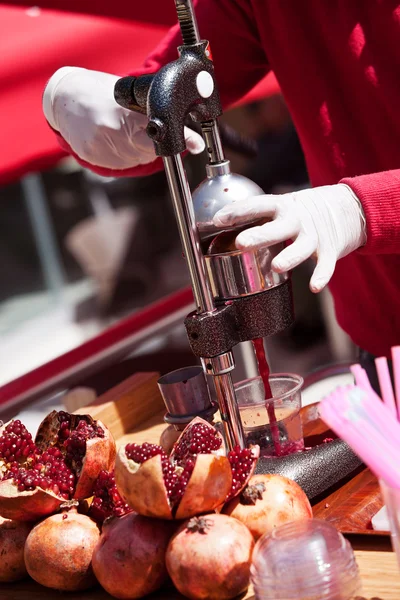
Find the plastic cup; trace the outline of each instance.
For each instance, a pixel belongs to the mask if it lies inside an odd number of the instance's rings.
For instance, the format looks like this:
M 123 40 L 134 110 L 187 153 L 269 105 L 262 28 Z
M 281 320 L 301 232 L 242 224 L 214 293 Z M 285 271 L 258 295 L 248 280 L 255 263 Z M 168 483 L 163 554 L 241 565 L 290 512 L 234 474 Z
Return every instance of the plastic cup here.
M 358 568 L 351 545 L 336 529 L 325 521 L 315 520 L 306 520 L 286 524 L 276 529 L 269 535 L 265 535 L 257 542 L 253 555 L 251 570 L 251 576 L 257 600 L 354 600 L 361 592 L 361 584 Z
M 281 456 L 304 450 L 304 442 L 301 415 L 301 391 L 303 383 L 303 378 L 295 374 L 279 373 L 270 376 L 269 381 L 273 397 L 267 401 L 269 405 L 273 405 L 279 436 L 279 455 Z M 256 444 L 260 446 L 261 456 L 277 456 L 276 441 L 274 442 L 270 421 L 270 413 L 267 409 L 264 386 L 260 376 L 242 381 L 235 385 L 235 391 L 247 445 Z
M 388 486 L 384 481 L 380 480 L 380 485 L 382 494 L 386 507 L 389 523 L 393 550 L 395 551 L 398 563 L 400 569 L 400 489 L 398 489 Z

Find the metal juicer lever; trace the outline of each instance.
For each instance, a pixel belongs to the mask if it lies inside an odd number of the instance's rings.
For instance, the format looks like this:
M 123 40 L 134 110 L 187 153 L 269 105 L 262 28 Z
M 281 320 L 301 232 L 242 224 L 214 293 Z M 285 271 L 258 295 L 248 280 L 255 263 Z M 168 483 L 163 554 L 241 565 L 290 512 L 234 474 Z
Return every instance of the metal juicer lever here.
M 184 253 L 188 266 L 197 310 L 190 318 L 201 318 L 207 315 L 215 325 L 214 330 L 224 328 L 224 323 L 219 317 L 221 310 L 215 305 L 209 282 L 194 212 L 191 193 L 180 153 L 185 152 L 184 125 L 188 116 L 200 123 L 209 153 L 210 163 L 225 162 L 217 121 L 222 112 L 218 91 L 215 84 L 213 64 L 208 55 L 208 43 L 200 40 L 191 0 L 174 0 L 184 43 L 179 49 L 179 58 L 160 69 L 157 73 L 136 78 L 130 77 L 120 79 L 115 86 L 115 98 L 118 103 L 127 108 L 147 114 L 149 120 L 147 131 L 155 146 L 156 154 L 163 158 L 164 165 Z M 227 443 L 231 448 L 237 445 L 245 447 L 244 433 L 236 400 L 231 372 L 235 368 L 231 344 L 221 352 L 211 351 L 200 356 L 205 373 L 213 375 L 221 416 L 224 424 Z

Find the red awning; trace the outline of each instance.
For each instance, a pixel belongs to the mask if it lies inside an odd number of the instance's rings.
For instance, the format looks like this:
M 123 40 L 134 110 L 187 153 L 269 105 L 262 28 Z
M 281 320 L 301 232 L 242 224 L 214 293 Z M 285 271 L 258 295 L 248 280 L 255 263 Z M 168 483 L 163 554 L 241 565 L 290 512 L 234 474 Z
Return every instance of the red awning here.
M 61 12 L 45 9 L 0 4 L 0 185 L 9 182 L 29 172 L 47 168 L 56 163 L 64 154 L 46 123 L 42 113 L 41 98 L 46 81 L 60 66 L 71 65 L 107 71 L 123 75 L 141 64 L 146 56 L 162 37 L 170 24 L 175 23 L 175 14 L 172 0 L 158 0 L 159 7 L 155 9 L 154 2 L 134 2 L 93 0 L 57 0 L 57 7 L 72 12 Z M 278 91 L 274 77 L 269 76 L 254 89 L 243 101 L 262 98 Z M 40 6 L 50 6 L 56 3 L 44 0 Z M 84 14 L 86 12 L 96 12 L 96 16 Z

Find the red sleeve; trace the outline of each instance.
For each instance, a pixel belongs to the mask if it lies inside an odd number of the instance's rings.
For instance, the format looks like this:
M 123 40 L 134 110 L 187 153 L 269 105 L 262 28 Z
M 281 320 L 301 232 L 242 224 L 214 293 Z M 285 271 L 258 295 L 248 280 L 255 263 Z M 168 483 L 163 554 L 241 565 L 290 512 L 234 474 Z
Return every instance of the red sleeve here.
M 267 73 L 269 69 L 267 58 L 261 44 L 255 19 L 250 0 L 197 0 L 194 4 L 201 38 L 209 40 L 213 58 L 217 83 L 220 92 L 222 103 L 225 108 L 239 99 L 252 89 Z M 178 57 L 177 47 L 183 43 L 178 25 L 173 27 L 162 41 L 147 59 L 142 67 L 132 71 L 132 75 L 156 72 L 159 68 Z M 74 154 L 66 142 L 62 139 L 62 147 L 76 158 L 80 164 L 104 176 L 138 176 L 147 175 L 161 169 L 163 165 L 161 159 L 157 159 L 154 163 L 122 171 L 113 171 L 86 164 Z
M 357 251 L 366 254 L 400 254 L 400 170 L 391 170 L 384 172 L 364 175 L 352 178 L 346 178 L 340 181 L 351 187 L 363 206 L 366 220 L 367 234 L 367 242 L 365 246 Z
M 252 89 L 268 72 L 269 68 L 265 52 L 260 41 L 256 22 L 250 0 L 195 0 L 194 5 L 201 39 L 207 39 L 210 43 L 217 83 L 223 104 L 225 108 L 239 99 Z M 133 75 L 155 72 L 162 66 L 176 59 L 178 55 L 177 49 L 182 42 L 179 26 L 175 25 L 145 62 L 143 67 L 134 71 Z

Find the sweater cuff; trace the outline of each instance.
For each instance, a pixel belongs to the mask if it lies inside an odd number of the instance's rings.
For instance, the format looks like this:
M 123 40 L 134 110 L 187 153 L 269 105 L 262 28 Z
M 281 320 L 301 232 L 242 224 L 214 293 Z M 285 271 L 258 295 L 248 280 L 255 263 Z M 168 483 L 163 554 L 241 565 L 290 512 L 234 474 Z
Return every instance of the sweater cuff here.
M 367 243 L 356 252 L 364 254 L 400 254 L 400 170 L 392 170 L 343 179 L 339 182 L 349 186 L 361 202 L 366 220 Z

